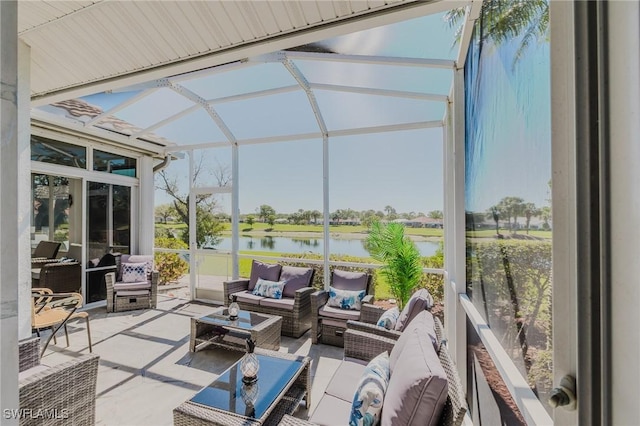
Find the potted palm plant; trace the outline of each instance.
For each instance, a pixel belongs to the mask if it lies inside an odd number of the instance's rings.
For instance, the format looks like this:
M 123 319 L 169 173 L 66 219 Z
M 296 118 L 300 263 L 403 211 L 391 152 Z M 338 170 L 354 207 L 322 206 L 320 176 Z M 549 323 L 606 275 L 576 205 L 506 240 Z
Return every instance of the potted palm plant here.
M 422 276 L 422 266 L 420 253 L 412 240 L 404 234 L 405 228 L 403 224 L 397 223 L 382 224 L 375 221 L 371 226 L 366 242 L 368 251 L 374 259 L 383 263 L 381 273 L 388 283 L 391 292 L 397 300 L 398 305 L 401 310 L 419 284 Z

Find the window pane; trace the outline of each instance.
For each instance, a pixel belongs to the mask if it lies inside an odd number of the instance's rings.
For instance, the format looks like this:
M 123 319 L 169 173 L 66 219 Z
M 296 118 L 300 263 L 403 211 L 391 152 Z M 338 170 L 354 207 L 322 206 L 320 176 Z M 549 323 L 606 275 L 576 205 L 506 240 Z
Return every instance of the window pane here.
M 80 168 L 86 168 L 86 148 L 37 136 L 31 136 L 31 160 Z
M 240 204 L 240 251 L 270 256 L 307 257 L 315 259 L 322 259 L 324 249 L 322 217 L 322 141 L 318 139 L 280 143 L 240 146 L 239 158 Z M 242 276 L 249 276 L 251 260 L 245 257 L 240 263 L 240 272 Z
M 113 251 L 119 253 L 126 254 L 130 252 L 131 213 L 131 187 L 112 185 L 113 203 L 113 235 L 111 245 Z
M 59 257 L 65 256 L 70 246 L 70 242 L 81 243 L 80 215 L 79 206 L 73 202 L 81 197 L 81 181 L 60 176 L 53 176 L 37 174 L 32 174 L 32 197 L 33 209 L 31 219 L 31 245 L 34 249 L 39 242 L 44 240 L 61 242 Z
M 531 44 L 521 52 L 519 40 L 512 40 L 498 46 L 493 45 L 489 36 L 476 33 L 472 42 L 465 68 L 466 103 L 465 194 L 466 215 L 467 293 L 523 376 L 550 413 L 551 409 L 547 404 L 552 382 L 551 296 L 552 292 L 551 206 L 550 202 L 551 168 L 549 41 Z
M 93 169 L 97 171 L 102 171 L 110 173 L 133 177 L 136 177 L 136 159 L 131 158 L 120 155 L 97 150 L 93 150 Z
M 442 241 L 443 176 L 442 161 L 443 129 L 429 129 L 336 138 L 330 138 L 329 155 L 330 218 L 332 238 L 329 245 L 332 259 L 353 262 L 373 263 L 365 242 L 372 223 L 376 221 L 384 223 L 394 222 L 404 224 L 404 234 L 412 240 L 422 257 L 424 267 L 442 268 L 443 257 L 439 253 Z M 393 291 L 389 283 L 377 270 L 375 281 L 376 299 L 398 298 L 401 294 Z M 439 303 L 442 299 L 442 277 L 429 274 L 418 285 L 428 287 Z

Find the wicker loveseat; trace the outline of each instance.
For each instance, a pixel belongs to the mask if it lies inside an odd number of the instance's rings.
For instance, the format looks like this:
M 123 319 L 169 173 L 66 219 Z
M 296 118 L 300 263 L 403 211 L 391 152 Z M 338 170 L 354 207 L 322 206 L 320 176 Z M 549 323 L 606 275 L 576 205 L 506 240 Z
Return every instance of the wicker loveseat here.
M 32 338 L 19 343 L 19 408 L 25 413 L 31 413 L 33 417 L 25 415 L 20 418 L 20 425 L 61 425 L 65 424 L 88 425 L 95 425 L 96 388 L 99 360 L 99 356 L 95 354 L 84 355 L 51 367 L 40 365 L 40 345 L 39 338 Z M 37 417 L 36 413 L 50 413 L 51 418 L 43 417 Z
M 280 424 L 287 426 L 348 424 L 357 387 L 361 382 L 367 363 L 386 350 L 389 354 L 391 371 L 380 414 L 380 424 L 410 426 L 461 425 L 467 409 L 462 386 L 442 335 L 442 324 L 427 311 L 421 311 L 408 325 L 398 340 L 348 328 L 344 335 L 344 359 L 336 371 L 309 420 L 286 416 Z
M 315 269 L 309 268 L 286 266 L 282 266 L 278 264 L 267 264 L 253 260 L 250 278 L 224 282 L 224 300 L 225 306 L 229 306 L 231 296 L 235 296 L 237 302 L 242 310 L 258 312 L 282 317 L 282 323 L 281 334 L 297 338 L 311 328 L 311 294 L 314 290 L 312 286 Z M 285 281 L 282 297 L 278 299 L 253 295 L 253 291 L 258 279 L 273 281 Z

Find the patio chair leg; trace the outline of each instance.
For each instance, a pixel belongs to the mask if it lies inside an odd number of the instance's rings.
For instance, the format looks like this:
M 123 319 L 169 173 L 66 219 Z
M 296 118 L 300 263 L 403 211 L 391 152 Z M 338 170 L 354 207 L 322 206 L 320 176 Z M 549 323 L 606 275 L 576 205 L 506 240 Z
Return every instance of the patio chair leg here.
M 50 327 L 51 330 L 54 343 L 55 344 L 57 345 L 57 340 L 55 335 L 55 331 L 53 326 Z
M 67 327 L 66 322 L 64 325 L 64 328 L 66 340 L 67 347 L 69 347 L 69 339 Z
M 92 352 L 92 346 L 90 330 L 89 320 L 89 316 L 86 317 L 86 322 L 88 338 L 89 350 L 91 354 Z

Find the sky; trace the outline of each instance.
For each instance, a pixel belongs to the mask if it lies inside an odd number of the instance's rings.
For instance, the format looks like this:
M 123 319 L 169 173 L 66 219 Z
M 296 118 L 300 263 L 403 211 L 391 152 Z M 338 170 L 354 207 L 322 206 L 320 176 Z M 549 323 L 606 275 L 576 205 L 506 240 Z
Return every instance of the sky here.
M 329 138 L 329 209 L 382 210 L 390 204 L 398 212 L 426 212 L 443 209 L 443 130 L 439 128 Z M 285 142 L 240 146 L 239 153 L 240 214 L 254 213 L 261 204 L 269 204 L 279 213 L 291 213 L 299 209 L 323 211 L 322 139 L 310 139 Z M 339 53 L 417 58 L 455 59 L 458 47 L 452 48 L 454 30 L 437 14 L 322 41 L 322 45 Z M 270 136 L 318 133 L 318 125 L 305 93 L 300 90 L 245 100 L 214 104 L 214 108 L 238 140 Z M 335 130 L 421 121 L 443 120 L 445 104 L 420 100 L 314 90 L 314 94 L 329 130 Z M 312 61 L 295 59 L 294 63 L 309 82 L 445 94 L 451 90 L 452 71 L 395 66 Z M 253 66 L 179 82 L 206 99 L 211 99 L 297 84 L 290 73 L 279 63 L 261 63 Z M 161 89 L 113 115 L 144 128 L 190 107 L 192 103 L 169 89 Z M 226 137 L 204 110 L 200 109 L 153 131 L 157 134 L 181 145 L 227 141 Z M 517 188 L 525 199 L 542 200 L 546 195 L 546 170 L 531 170 L 526 160 L 532 153 L 546 154 L 543 149 L 519 149 L 504 142 L 492 155 L 506 174 L 515 176 L 524 171 L 534 175 L 529 184 Z M 94 95 L 83 99 L 107 109 L 138 93 L 134 90 Z M 231 165 L 231 148 L 205 150 L 206 169 Z M 490 167 L 482 166 L 477 188 L 509 187 L 502 173 L 492 173 Z M 166 172 L 177 179 L 186 193 L 187 188 L 188 160 L 173 161 Z M 502 121 L 505 132 L 520 135 L 525 129 L 512 113 L 511 119 Z M 230 195 L 219 196 L 220 208 L 230 213 Z M 156 205 L 171 201 L 162 191 L 156 191 Z M 491 201 L 468 198 L 468 202 L 482 208 Z M 504 108 L 487 112 L 495 116 L 510 113 Z M 202 186 L 214 186 L 214 179 L 199 181 Z M 506 72 L 499 65 L 495 72 Z M 508 89 L 496 92 L 509 95 Z M 545 178 L 544 186 L 537 181 Z M 546 137 L 543 132 L 535 137 Z
M 399 212 L 426 212 L 443 209 L 443 130 L 438 128 L 329 138 L 329 209 L 382 210 L 389 205 Z M 262 204 L 271 205 L 279 213 L 323 209 L 322 139 L 311 139 L 286 142 L 241 146 L 239 150 L 240 214 L 253 213 Z M 452 47 L 453 33 L 440 14 L 402 22 L 324 41 L 322 45 L 340 53 L 420 58 L 453 59 L 458 51 Z M 268 136 L 317 133 L 318 125 L 305 93 L 297 91 L 213 105 L 238 140 Z M 315 90 L 315 95 L 328 129 L 335 130 L 444 119 L 444 104 L 419 100 Z M 451 86 L 452 71 L 393 66 L 295 60 L 295 64 L 310 82 L 442 94 L 448 94 Z M 180 83 L 206 99 L 211 99 L 296 84 L 292 76 L 281 64 L 267 63 Z M 114 115 L 143 128 L 189 107 L 191 103 L 170 90 L 162 89 Z M 181 145 L 225 141 L 225 136 L 205 112 L 200 110 L 160 128 L 153 132 Z M 197 156 L 204 155 L 206 167 L 231 164 L 231 148 L 198 151 Z M 172 162 L 166 173 L 178 180 L 186 193 L 188 162 L 186 158 Z M 125 90 L 109 99 L 111 95 L 103 94 L 84 99 L 108 108 L 136 94 Z M 222 210 L 230 213 L 230 195 L 217 195 Z M 156 205 L 171 201 L 170 197 L 156 190 Z M 214 185 L 214 178 L 200 181 L 203 186 Z
M 549 206 L 551 171 L 551 147 L 550 60 L 548 43 L 532 43 L 520 60 L 514 63 L 515 52 L 520 47 L 519 40 L 514 40 L 497 48 L 488 45 L 482 50 L 481 67 L 482 71 L 473 84 L 477 94 L 474 100 L 474 118 L 467 120 L 468 128 L 475 129 L 468 138 L 468 147 L 473 145 L 473 149 L 467 148 L 466 173 L 467 180 L 465 201 L 467 211 L 484 212 L 504 198 L 510 196 L 520 197 L 526 202 L 534 203 L 538 207 Z

